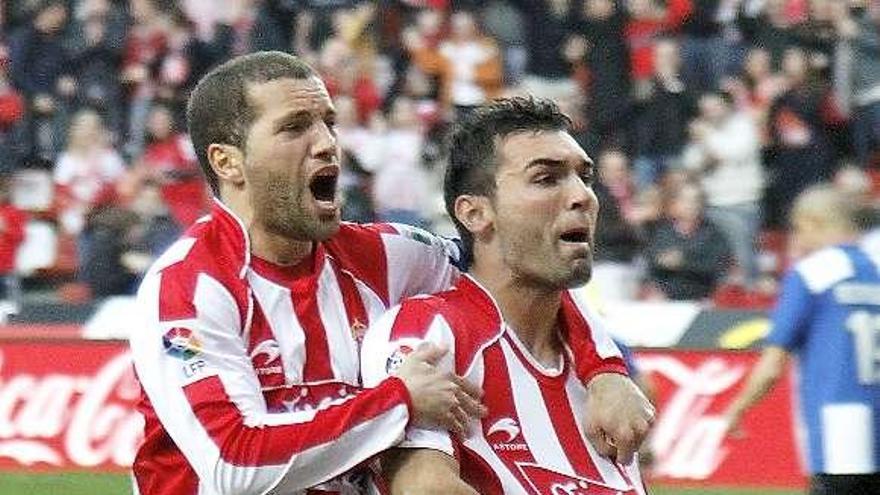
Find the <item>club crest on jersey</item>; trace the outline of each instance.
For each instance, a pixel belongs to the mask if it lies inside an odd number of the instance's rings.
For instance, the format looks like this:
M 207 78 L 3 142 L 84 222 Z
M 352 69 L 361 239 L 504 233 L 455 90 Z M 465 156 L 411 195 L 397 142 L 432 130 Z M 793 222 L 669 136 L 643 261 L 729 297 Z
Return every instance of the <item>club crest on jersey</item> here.
M 525 480 L 531 485 L 535 492 L 541 495 L 637 495 L 636 491 L 630 486 L 623 488 L 614 488 L 603 483 L 577 476 L 560 473 L 536 464 L 524 463 L 516 463 Z
M 198 355 L 201 354 L 202 348 L 200 341 L 192 330 L 187 328 L 176 327 L 171 329 L 162 336 L 164 350 L 171 356 L 185 360 L 189 360 Z
M 414 349 L 408 345 L 403 344 L 398 346 L 386 360 L 386 373 L 391 374 L 397 371 L 402 364 L 407 356 L 412 353 Z

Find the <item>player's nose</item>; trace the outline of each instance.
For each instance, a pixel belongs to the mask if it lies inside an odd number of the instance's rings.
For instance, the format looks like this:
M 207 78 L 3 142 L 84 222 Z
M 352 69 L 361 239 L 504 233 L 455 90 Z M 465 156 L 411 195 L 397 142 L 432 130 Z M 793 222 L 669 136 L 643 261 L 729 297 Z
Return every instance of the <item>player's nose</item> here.
M 338 147 L 336 135 L 330 127 L 325 123 L 321 123 L 318 127 L 312 149 L 313 158 L 326 162 L 333 162 L 338 155 Z

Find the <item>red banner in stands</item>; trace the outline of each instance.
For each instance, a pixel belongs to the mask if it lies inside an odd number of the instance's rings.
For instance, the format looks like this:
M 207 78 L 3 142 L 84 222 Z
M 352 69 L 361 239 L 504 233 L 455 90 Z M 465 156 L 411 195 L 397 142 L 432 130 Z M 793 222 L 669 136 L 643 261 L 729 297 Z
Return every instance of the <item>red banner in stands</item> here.
M 131 465 L 143 430 L 143 420 L 135 410 L 139 392 L 126 346 L 120 343 L 33 341 L 0 341 L 0 469 L 79 470 L 92 467 L 103 471 L 124 469 Z
M 801 488 L 806 485 L 794 439 L 790 369 L 772 391 L 744 417 L 739 434 L 725 438 L 723 412 L 743 385 L 759 354 L 752 352 L 662 350 L 636 352 L 636 361 L 641 371 L 649 374 L 656 389 L 659 414 L 650 441 L 655 458 L 649 478 L 655 481 L 713 485 L 781 487 Z

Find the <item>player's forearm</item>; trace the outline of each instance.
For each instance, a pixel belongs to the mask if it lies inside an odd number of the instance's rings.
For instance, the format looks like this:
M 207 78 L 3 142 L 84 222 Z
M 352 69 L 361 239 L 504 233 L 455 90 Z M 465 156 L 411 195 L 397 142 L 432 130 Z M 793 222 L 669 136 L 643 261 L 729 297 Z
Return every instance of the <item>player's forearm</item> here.
M 727 416 L 735 422 L 739 420 L 745 412 L 758 402 L 770 391 L 782 374 L 787 357 L 787 352 L 779 347 L 769 347 L 764 350 L 758 363 L 749 376 L 745 387 L 729 407 Z
M 345 402 L 319 410 L 281 413 L 243 414 L 227 399 L 219 381 L 212 377 L 187 386 L 185 391 L 192 406 L 195 419 L 204 428 L 213 445 L 200 444 L 201 436 L 172 435 L 203 482 L 212 486 L 217 493 L 242 495 L 261 494 L 272 486 L 280 486 L 280 493 L 297 492 L 330 480 L 394 445 L 402 437 L 410 415 L 409 395 L 399 379 L 389 379 L 375 389 L 367 390 Z M 197 397 L 210 397 L 215 399 L 196 402 Z
M 458 463 L 453 457 L 440 451 L 426 448 L 410 449 L 399 448 L 389 451 L 383 458 L 383 474 L 391 495 L 478 495 L 477 491 L 461 479 Z

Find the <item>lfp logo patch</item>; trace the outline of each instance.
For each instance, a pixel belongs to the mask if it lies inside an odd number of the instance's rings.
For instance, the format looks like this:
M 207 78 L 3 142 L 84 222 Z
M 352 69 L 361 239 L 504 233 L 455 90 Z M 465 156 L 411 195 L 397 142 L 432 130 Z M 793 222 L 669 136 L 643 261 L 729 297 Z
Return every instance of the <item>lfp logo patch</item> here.
M 403 363 L 407 355 L 409 355 L 413 350 L 413 348 L 407 345 L 401 345 L 386 359 L 386 373 L 393 374 Z
M 169 330 L 163 337 L 163 345 L 167 353 L 171 356 L 185 360 L 191 359 L 201 353 L 202 350 L 201 343 L 191 329 L 175 327 Z

